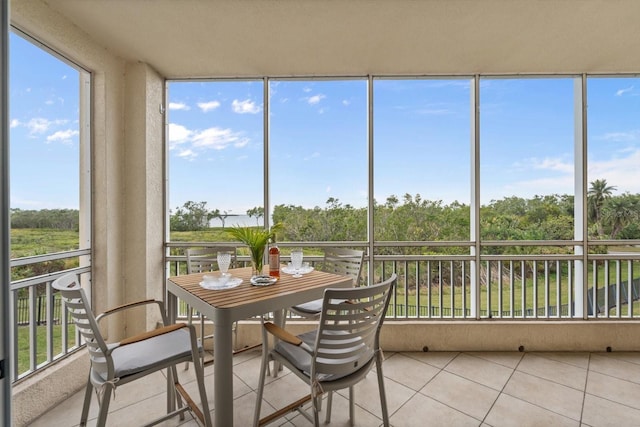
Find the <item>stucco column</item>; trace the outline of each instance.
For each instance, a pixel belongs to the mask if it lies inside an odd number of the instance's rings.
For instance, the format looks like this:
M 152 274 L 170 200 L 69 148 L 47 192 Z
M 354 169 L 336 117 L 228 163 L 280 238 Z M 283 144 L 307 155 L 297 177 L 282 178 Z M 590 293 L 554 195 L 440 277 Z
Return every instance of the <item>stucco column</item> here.
M 164 266 L 163 262 L 164 222 L 164 147 L 163 140 L 164 118 L 164 79 L 145 63 L 128 63 L 126 67 L 125 84 L 125 92 L 123 182 L 124 206 L 123 210 L 124 298 L 126 302 L 145 299 L 163 299 Z M 157 310 L 131 311 L 125 320 L 127 334 L 137 333 L 154 326 L 159 319 Z

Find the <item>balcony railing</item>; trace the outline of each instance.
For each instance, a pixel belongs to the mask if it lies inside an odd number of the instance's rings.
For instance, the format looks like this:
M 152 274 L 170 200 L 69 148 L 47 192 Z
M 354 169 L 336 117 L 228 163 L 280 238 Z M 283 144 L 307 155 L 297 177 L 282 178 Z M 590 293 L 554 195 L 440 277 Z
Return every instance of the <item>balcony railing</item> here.
M 402 252 L 409 247 L 428 246 L 431 250 L 446 247 L 472 245 L 468 243 L 414 242 L 385 242 L 372 247 L 383 254 L 365 257 L 362 284 L 374 282 L 394 272 L 398 274 L 398 282 L 388 314 L 389 320 L 469 320 L 500 319 L 509 320 L 634 319 L 640 317 L 640 252 L 575 255 L 560 254 L 508 255 L 394 254 L 389 252 Z M 54 260 L 71 260 L 75 267 L 11 282 L 12 338 L 15 364 L 11 368 L 12 381 L 16 381 L 37 371 L 80 347 L 81 341 L 73 326 L 58 308 L 58 298 L 51 288 L 51 282 L 67 272 L 90 274 L 89 249 L 12 260 L 11 267 L 29 266 Z M 288 262 L 287 247 L 300 246 L 305 247 L 305 260 L 316 266 L 322 261 L 322 247 L 339 246 L 369 249 L 366 242 L 279 242 L 284 254 L 282 261 Z M 186 273 L 185 248 L 217 245 L 213 242 L 167 243 L 166 275 L 177 275 Z M 240 265 L 249 265 L 249 257 L 239 245 L 238 258 Z M 524 246 L 527 242 L 499 242 L 503 245 Z M 620 245 L 620 242 L 598 242 L 599 246 Z M 180 314 L 186 317 L 186 305 L 180 304 Z M 530 245 L 543 246 L 546 242 L 535 242 Z M 627 245 L 640 245 L 635 242 L 623 242 Z
M 525 320 L 548 319 L 612 319 L 635 318 L 640 316 L 640 253 L 626 253 L 575 255 L 571 254 L 501 255 L 485 254 L 477 255 L 374 255 L 372 269 L 368 268 L 372 258 L 367 256 L 363 270 L 363 283 L 372 283 L 394 272 L 398 274 L 398 283 L 387 315 L 391 319 L 422 319 L 426 320 L 485 319 L 493 318 Z M 322 260 L 321 247 L 336 245 L 367 249 L 365 242 L 297 242 L 293 243 L 279 242 L 280 247 L 295 246 L 306 247 L 305 260 L 315 265 Z M 168 243 L 167 269 L 168 275 L 183 274 L 186 270 L 186 258 L 183 253 L 185 247 L 206 247 L 208 243 Z M 471 243 L 433 242 L 385 242 L 373 246 L 377 250 L 393 248 L 398 251 L 408 247 L 427 246 L 431 249 L 456 246 L 471 246 Z M 548 247 L 569 246 L 572 242 L 519 242 L 491 242 L 486 246 L 531 246 Z M 249 258 L 239 251 L 238 261 L 248 266 Z M 600 245 L 621 245 L 617 242 L 596 242 Z M 368 278 L 370 271 L 375 276 L 372 281 Z M 283 255 L 283 263 L 289 259 Z
M 65 268 L 58 271 L 40 274 L 10 282 L 10 307 L 12 311 L 11 338 L 14 364 L 11 368 L 11 377 L 14 382 L 42 369 L 54 361 L 77 350 L 81 345 L 80 337 L 70 320 L 64 313 L 59 296 L 52 290 L 51 283 L 66 273 L 91 274 L 91 267 L 88 261 L 90 253 L 89 249 L 71 251 L 14 259 L 10 264 L 12 268 L 29 268 L 38 270 L 38 266 L 55 261 L 64 261 L 65 265 L 81 265 L 77 267 Z

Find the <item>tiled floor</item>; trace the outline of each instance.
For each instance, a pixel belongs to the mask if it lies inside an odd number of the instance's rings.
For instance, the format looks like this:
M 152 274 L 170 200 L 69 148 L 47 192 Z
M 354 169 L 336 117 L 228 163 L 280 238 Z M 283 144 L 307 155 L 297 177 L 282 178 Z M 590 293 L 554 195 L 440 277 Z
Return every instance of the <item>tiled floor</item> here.
M 386 353 L 383 367 L 391 425 L 395 427 L 428 426 L 640 426 L 640 353 L 488 353 L 430 352 L 426 353 Z M 144 380 L 120 387 L 112 404 L 107 426 L 139 426 L 164 410 L 165 396 L 162 391 L 165 383 L 161 373 Z M 251 426 L 260 360 L 258 351 L 251 351 L 235 356 L 234 407 L 235 426 Z M 382 424 L 375 375 L 371 374 L 356 389 L 356 426 L 377 426 Z M 309 391 L 293 374 L 285 374 L 269 379 L 265 391 L 264 414 L 271 412 L 274 406 L 286 404 Z M 82 401 L 82 392 L 78 392 L 34 423 L 33 427 L 74 426 L 78 424 Z M 348 426 L 348 402 L 343 393 L 334 399 L 331 426 Z M 309 422 L 296 412 L 271 424 L 275 426 L 310 426 Z M 182 382 L 198 402 L 191 370 L 178 372 Z M 206 367 L 208 399 L 213 410 L 212 367 Z M 188 416 L 182 424 L 176 417 L 162 426 L 197 426 Z M 96 406 L 94 402 L 91 412 L 91 426 L 95 425 Z

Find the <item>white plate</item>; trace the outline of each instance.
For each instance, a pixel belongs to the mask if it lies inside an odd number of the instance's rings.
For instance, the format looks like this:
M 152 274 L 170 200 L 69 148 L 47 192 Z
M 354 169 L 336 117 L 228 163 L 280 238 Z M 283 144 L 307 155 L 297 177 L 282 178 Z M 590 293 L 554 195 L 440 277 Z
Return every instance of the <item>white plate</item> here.
M 268 286 L 276 283 L 278 279 L 276 277 L 272 277 L 267 275 L 260 275 L 258 276 L 252 276 L 250 280 L 250 284 L 257 286 Z
M 311 272 L 314 271 L 314 267 L 308 266 L 304 266 L 301 268 L 297 270 L 293 268 L 290 266 L 286 266 L 281 268 L 281 271 L 287 274 L 296 274 L 296 272 L 299 274 L 306 274 Z
M 236 287 L 242 283 L 242 278 L 231 277 L 222 279 L 218 277 L 213 280 L 209 280 L 203 281 L 199 283 L 202 288 L 210 290 L 222 290 L 231 289 Z

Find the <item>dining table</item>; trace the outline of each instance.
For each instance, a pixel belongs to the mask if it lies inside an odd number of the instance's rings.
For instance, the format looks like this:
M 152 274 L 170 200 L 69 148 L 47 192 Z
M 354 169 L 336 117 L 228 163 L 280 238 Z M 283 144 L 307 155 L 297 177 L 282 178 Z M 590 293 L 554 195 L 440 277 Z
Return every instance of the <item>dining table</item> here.
M 221 274 L 216 272 L 181 275 L 168 277 L 166 281 L 166 300 L 168 315 L 171 321 L 175 322 L 177 317 L 178 299 L 182 300 L 212 321 L 214 326 L 214 426 L 219 427 L 232 427 L 234 415 L 233 406 L 233 348 L 232 339 L 234 322 L 273 312 L 278 313 L 292 306 L 321 298 L 326 288 L 344 288 L 353 286 L 352 277 L 315 270 L 298 277 L 281 272 L 277 281 L 267 286 L 258 286 L 251 283 L 252 267 L 229 269 L 230 278 L 243 279 L 240 284 L 232 288 L 217 290 L 206 289 L 201 284 L 205 275 Z

